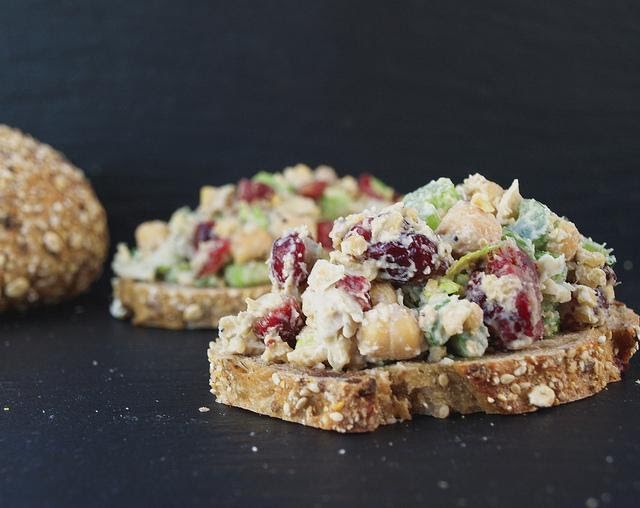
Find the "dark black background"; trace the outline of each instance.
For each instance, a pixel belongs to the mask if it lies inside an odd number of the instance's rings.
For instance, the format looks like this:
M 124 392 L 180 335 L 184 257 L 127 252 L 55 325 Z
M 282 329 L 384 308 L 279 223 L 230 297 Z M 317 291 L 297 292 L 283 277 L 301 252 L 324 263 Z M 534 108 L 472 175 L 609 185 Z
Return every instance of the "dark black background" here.
M 114 242 L 130 239 L 133 226 L 144 219 L 167 216 L 177 205 L 195 204 L 201 183 L 221 184 L 263 169 L 274 170 L 299 161 L 331 164 L 345 172 L 373 171 L 404 192 L 442 174 L 458 180 L 476 169 L 506 185 L 518 176 L 523 191 L 573 219 L 583 231 L 616 247 L 622 299 L 637 307 L 637 238 L 640 138 L 640 9 L 636 2 L 348 2 L 64 1 L 6 0 L 0 3 L 0 122 L 15 125 L 58 148 L 88 173 L 108 212 Z M 206 345 L 211 332 L 177 333 L 136 329 L 108 318 L 108 272 L 91 294 L 61 307 L 1 318 L 0 331 L 0 404 L 9 410 L 0 411 L 0 502 L 2 506 L 176 505 L 203 504 L 316 505 L 584 506 L 590 497 L 603 506 L 634 506 L 640 493 L 639 450 L 640 371 L 634 365 L 624 382 L 589 400 L 533 415 L 509 418 L 476 416 L 438 421 L 424 417 L 365 436 L 337 436 L 215 405 L 207 389 Z M 206 405 L 213 411 L 199 414 L 197 407 Z

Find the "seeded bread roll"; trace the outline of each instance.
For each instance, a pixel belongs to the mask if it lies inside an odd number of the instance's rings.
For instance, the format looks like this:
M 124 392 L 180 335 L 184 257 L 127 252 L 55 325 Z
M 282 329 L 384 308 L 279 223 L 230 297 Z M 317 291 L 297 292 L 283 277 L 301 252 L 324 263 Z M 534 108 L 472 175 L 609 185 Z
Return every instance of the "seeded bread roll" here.
M 108 235 L 105 211 L 96 197 L 90 184 L 80 170 L 67 161 L 62 154 L 15 129 L 0 124 L 0 311 L 14 308 L 21 309 L 40 303 L 55 303 L 84 292 L 100 273 L 108 250 Z

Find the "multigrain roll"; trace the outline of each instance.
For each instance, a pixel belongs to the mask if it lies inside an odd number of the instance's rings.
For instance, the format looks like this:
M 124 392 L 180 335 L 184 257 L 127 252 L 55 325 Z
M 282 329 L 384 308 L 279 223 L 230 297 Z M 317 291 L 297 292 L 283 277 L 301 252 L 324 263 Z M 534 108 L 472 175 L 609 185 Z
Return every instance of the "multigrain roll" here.
M 108 250 L 108 233 L 105 212 L 81 170 L 72 165 L 61 153 L 16 129 L 0 124 L 0 311 L 15 308 L 21 309 L 40 303 L 53 303 L 70 298 L 86 290 L 100 273 Z

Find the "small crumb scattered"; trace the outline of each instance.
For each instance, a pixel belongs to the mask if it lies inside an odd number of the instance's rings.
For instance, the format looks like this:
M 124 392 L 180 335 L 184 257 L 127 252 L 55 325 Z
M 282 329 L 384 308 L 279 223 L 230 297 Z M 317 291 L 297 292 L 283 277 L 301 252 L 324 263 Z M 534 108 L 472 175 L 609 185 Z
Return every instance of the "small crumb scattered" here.
M 93 360 L 92 363 L 93 366 L 98 366 L 98 362 L 97 360 Z
M 630 260 L 625 260 L 623 263 L 623 268 L 627 271 L 631 271 L 633 268 L 633 262 Z
M 389 441 L 388 444 L 388 446 L 393 447 L 393 445 L 394 445 L 392 441 Z
M 448 489 L 449 485 L 447 481 L 443 480 L 439 480 L 437 483 L 437 486 L 441 489 L 446 490 L 444 489 Z
M 636 379 L 635 382 L 635 383 L 640 385 L 640 379 Z
M 585 504 L 586 508 L 598 508 L 599 504 L 599 502 L 596 498 L 590 497 L 585 501 Z
M 488 441 L 488 437 L 486 436 L 482 436 L 482 441 L 486 441 L 484 442 Z
M 199 412 L 204 413 L 209 412 L 211 408 L 203 406 L 198 409 Z
M 492 426 L 493 428 L 494 424 L 493 422 L 492 422 L 490 422 L 490 426 Z
M 252 431 L 248 434 L 252 437 L 254 437 L 256 435 L 255 431 Z
M 252 446 L 251 449 L 251 451 L 255 453 L 258 452 L 258 448 L 256 446 Z
M 341 455 L 345 455 L 346 451 L 346 450 L 342 448 L 338 450 L 338 454 Z
M 3 409 L 5 411 L 9 411 L 10 409 L 10 407 L 6 406 L 4 406 Z
M 605 457 L 605 461 L 609 464 L 612 464 L 614 462 L 614 458 L 610 455 L 608 455 Z

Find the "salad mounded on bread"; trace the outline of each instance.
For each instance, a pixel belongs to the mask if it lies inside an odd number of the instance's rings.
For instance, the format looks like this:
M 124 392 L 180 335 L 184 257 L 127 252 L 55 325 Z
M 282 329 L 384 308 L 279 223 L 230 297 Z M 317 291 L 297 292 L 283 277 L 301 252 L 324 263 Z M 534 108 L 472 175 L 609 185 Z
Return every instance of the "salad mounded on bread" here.
M 131 248 L 120 243 L 112 266 L 117 278 L 112 312 L 117 316 L 136 314 L 135 308 L 158 293 L 159 284 L 164 284 L 158 299 L 173 291 L 166 299 L 175 301 L 185 309 L 197 305 L 201 311 L 187 312 L 184 320 L 176 319 L 167 324 L 194 326 L 203 323 L 208 326 L 217 325 L 208 316 L 202 321 L 208 307 L 217 303 L 206 299 L 213 289 L 238 289 L 230 293 L 231 302 L 220 291 L 221 304 L 226 313 L 243 309 L 244 297 L 258 295 L 268 291 L 269 279 L 265 261 L 269 255 L 273 240 L 292 227 L 304 227 L 313 239 L 326 247 L 330 247 L 329 233 L 337 217 L 367 208 L 379 209 L 393 202 L 396 196 L 393 190 L 371 175 L 363 174 L 357 179 L 350 176 L 339 178 L 329 166 L 320 166 L 313 170 L 302 163 L 278 173 L 260 172 L 250 179 L 243 179 L 237 185 L 207 186 L 201 188 L 199 206 L 194 210 L 185 207 L 176 211 L 167 223 L 157 220 L 141 223 L 135 231 L 136 246 Z M 137 321 L 144 325 L 153 311 L 151 304 L 140 310 Z M 159 315 L 156 320 L 166 319 Z
M 601 345 L 613 337 L 607 321 L 621 310 L 615 300 L 616 279 L 612 250 L 581 234 L 573 223 L 536 200 L 522 197 L 517 179 L 506 189 L 476 173 L 457 186 L 450 180 L 442 177 L 405 196 L 402 202 L 380 209 L 360 212 L 336 220 L 330 235 L 333 249 L 327 257 L 305 226 L 290 230 L 274 243 L 269 263 L 272 292 L 249 302 L 246 311 L 220 319 L 220 338 L 211 346 L 212 388 L 220 400 L 234 402 L 220 392 L 217 380 L 225 378 L 218 366 L 237 354 L 259 359 L 260 365 L 288 366 L 299 372 L 352 373 L 377 377 L 387 368 L 427 365 L 447 386 L 450 378 L 433 365 L 476 365 L 476 371 L 490 372 L 486 364 L 496 358 L 517 358 L 520 363 L 509 372 L 497 367 L 487 378 L 511 381 L 523 369 L 528 372 L 527 351 L 556 348 L 559 337 L 585 337 L 595 330 Z M 507 395 L 500 391 L 504 412 L 519 412 L 535 409 L 533 402 L 517 411 L 515 401 L 524 389 L 520 385 Z M 576 398 L 563 393 L 562 383 L 552 388 L 547 380 L 540 390 L 555 403 Z M 637 316 L 628 310 L 630 334 L 637 336 Z M 582 365 L 590 365 L 585 351 Z M 491 410 L 480 405 L 473 410 Z M 627 352 L 635 352 L 634 342 Z

